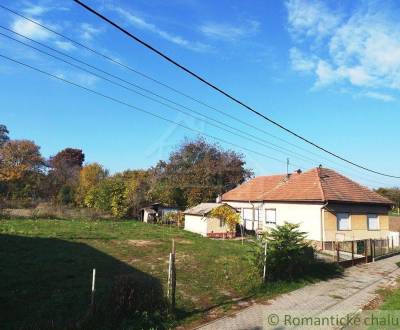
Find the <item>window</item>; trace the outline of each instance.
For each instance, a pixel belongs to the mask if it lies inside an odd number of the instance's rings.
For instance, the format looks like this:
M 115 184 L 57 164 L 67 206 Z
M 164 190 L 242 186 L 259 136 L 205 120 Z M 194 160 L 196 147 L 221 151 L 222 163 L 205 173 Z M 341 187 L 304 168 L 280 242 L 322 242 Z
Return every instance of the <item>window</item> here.
M 243 208 L 243 219 L 246 220 L 253 220 L 253 208 Z M 254 220 L 257 221 L 258 221 L 259 217 L 259 209 L 254 209 Z
M 379 230 L 379 216 L 378 218 L 377 214 L 368 214 L 367 217 L 368 230 Z
M 268 224 L 276 224 L 276 209 L 266 209 L 265 212 L 265 223 Z
M 350 218 L 349 213 L 337 213 L 337 229 L 340 230 L 350 230 Z

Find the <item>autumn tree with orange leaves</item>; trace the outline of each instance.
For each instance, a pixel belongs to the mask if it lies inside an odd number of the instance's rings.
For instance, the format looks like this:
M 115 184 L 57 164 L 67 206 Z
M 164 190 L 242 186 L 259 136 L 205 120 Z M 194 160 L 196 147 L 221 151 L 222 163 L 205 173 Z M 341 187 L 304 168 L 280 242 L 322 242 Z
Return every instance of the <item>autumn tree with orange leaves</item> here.
M 22 180 L 29 174 L 41 172 L 44 164 L 44 160 L 40 153 L 40 147 L 33 142 L 28 140 L 12 140 L 3 144 L 0 150 L 0 180 L 8 182 Z

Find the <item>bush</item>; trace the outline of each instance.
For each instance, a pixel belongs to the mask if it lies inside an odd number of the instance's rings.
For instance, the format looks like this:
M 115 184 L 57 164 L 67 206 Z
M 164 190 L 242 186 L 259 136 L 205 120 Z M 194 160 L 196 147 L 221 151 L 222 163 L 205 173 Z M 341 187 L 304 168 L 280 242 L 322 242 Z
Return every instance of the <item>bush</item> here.
M 227 205 L 222 205 L 210 211 L 210 216 L 221 220 L 226 224 L 228 228 L 230 233 L 235 233 L 236 228 L 237 224 L 239 224 L 240 217 L 238 213 L 231 207 Z
M 70 186 L 69 185 L 65 185 L 63 186 L 62 186 L 58 193 L 57 198 L 57 202 L 62 205 L 70 205 L 74 203 L 75 197 L 75 193 L 74 189 Z
M 99 304 L 94 312 L 89 312 L 85 319 L 79 324 L 78 328 L 87 329 L 109 329 L 113 328 L 146 329 L 164 329 L 164 324 L 168 318 L 168 304 L 166 300 L 159 280 L 153 277 L 139 273 L 139 274 L 124 275 L 116 277 L 111 292 L 108 297 Z
M 163 223 L 172 224 L 173 224 L 179 227 L 184 227 L 184 213 L 180 211 L 176 211 L 172 212 L 169 212 L 164 215 Z
M 125 204 L 125 200 L 124 196 L 126 188 L 123 181 L 118 178 L 111 177 L 104 180 L 97 186 L 90 189 L 87 194 L 84 202 L 86 206 L 90 208 L 94 208 L 106 212 L 110 212 L 114 216 L 120 218 L 124 217 L 127 214 L 128 208 Z
M 266 279 L 274 281 L 279 280 L 292 280 L 307 275 L 315 263 L 314 254 L 314 250 L 306 240 L 306 233 L 298 231 L 299 225 L 295 224 L 285 223 L 285 224 L 269 231 L 265 233 L 259 241 L 257 241 L 254 247 L 252 257 L 252 262 L 256 268 L 256 270 L 259 274 L 263 274 L 265 256 L 264 251 L 265 244 L 267 244 L 266 263 Z

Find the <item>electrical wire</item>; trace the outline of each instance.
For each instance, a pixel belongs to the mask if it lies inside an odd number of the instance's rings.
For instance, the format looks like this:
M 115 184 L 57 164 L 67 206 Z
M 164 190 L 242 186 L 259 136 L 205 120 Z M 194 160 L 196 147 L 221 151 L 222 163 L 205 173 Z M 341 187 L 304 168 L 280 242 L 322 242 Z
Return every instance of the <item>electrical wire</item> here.
M 50 32 L 71 42 L 76 45 L 85 49 L 90 52 L 107 60 L 112 63 L 128 70 L 140 76 L 180 95 L 203 106 L 213 110 L 225 116 L 262 133 L 294 147 L 298 149 L 340 166 L 342 165 L 302 147 L 290 142 L 252 124 L 242 120 L 202 101 L 179 90 L 138 70 L 115 59 L 73 39 L 61 33 L 54 30 L 53 29 L 27 17 L 20 13 L 5 6 L 0 4 L 0 8 L 7 11 L 28 21 Z M 15 33 L 16 32 L 4 27 L 2 28 Z
M 3 54 L 0 54 L 0 57 L 30 69 L 48 76 L 91 93 L 92 94 L 96 95 L 132 109 L 146 114 L 181 127 L 192 132 L 197 132 L 198 134 L 232 146 L 258 155 L 268 159 L 273 160 L 280 163 L 286 164 L 286 162 L 274 157 L 270 156 L 264 154 L 246 147 L 244 147 L 226 140 L 198 130 L 164 117 L 128 103 L 109 95 L 105 94 L 71 81 L 48 72 L 18 60 L 9 57 Z
M 328 154 L 349 164 L 369 172 L 388 177 L 400 179 L 400 176 L 389 174 L 368 168 L 368 167 L 359 164 L 335 153 L 299 134 L 274 120 L 248 105 L 229 93 L 209 81 L 180 63 L 156 48 L 122 27 L 116 23 L 79 0 L 73 0 L 73 1 L 123 33 L 129 37 L 142 45 L 163 58 L 167 61 L 208 86 L 219 93 L 223 95 L 244 108 L 274 125 L 310 145 Z
M 138 85 L 132 83 L 92 65 L 71 56 L 46 45 L 36 41 L 19 33 L 17 33 L 0 25 L 0 27 L 16 34 L 19 36 L 27 39 L 51 50 L 61 54 L 101 72 L 135 87 L 160 98 L 182 107 L 214 122 L 218 124 L 215 124 L 207 120 L 194 116 L 187 112 L 160 101 L 109 79 L 103 76 L 81 67 L 61 58 L 37 48 L 22 41 L 7 35 L 0 32 L 0 35 L 55 59 L 87 73 L 93 76 L 101 79 L 139 95 L 152 101 L 196 119 L 204 122 L 210 125 L 223 130 L 232 134 L 261 145 L 265 147 L 287 155 L 286 151 L 301 158 L 302 160 L 311 161 L 318 165 L 318 161 L 311 159 L 286 148 L 282 147 L 260 138 L 254 135 L 217 120 L 169 99 L 163 97 L 153 92 Z M 228 129 L 224 128 L 223 126 L 230 128 Z M 240 134 L 234 131 L 240 132 Z

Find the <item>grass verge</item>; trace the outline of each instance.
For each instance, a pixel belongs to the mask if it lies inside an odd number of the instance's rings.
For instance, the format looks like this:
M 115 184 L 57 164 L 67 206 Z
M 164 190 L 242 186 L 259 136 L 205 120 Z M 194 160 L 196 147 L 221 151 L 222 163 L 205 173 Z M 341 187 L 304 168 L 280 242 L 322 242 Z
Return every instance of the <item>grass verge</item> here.
M 124 221 L 42 220 L 10 219 L 0 221 L 0 323 L 6 329 L 29 328 L 52 329 L 86 327 L 107 328 L 113 323 L 113 328 L 135 329 L 148 328 L 167 328 L 215 318 L 243 299 L 271 297 L 337 274 L 331 265 L 321 264 L 311 271 L 308 277 L 295 282 L 277 282 L 260 286 L 249 264 L 249 246 L 238 241 L 208 239 L 173 227 L 150 225 L 135 221 Z M 172 238 L 176 240 L 177 254 L 177 308 L 174 317 L 163 314 L 168 255 Z M 91 277 L 93 267 L 97 270 L 96 290 L 97 314 L 89 308 Z M 128 311 L 130 305 L 141 306 L 134 315 Z

